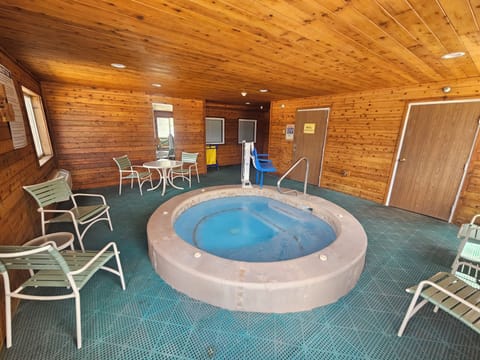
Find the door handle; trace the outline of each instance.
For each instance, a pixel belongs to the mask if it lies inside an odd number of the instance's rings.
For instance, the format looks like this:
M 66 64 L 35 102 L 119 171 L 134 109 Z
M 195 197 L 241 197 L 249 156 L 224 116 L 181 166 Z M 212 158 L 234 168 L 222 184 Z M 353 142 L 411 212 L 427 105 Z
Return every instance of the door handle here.
M 406 160 L 406 158 L 401 158 L 400 157 L 399 162 L 405 162 Z

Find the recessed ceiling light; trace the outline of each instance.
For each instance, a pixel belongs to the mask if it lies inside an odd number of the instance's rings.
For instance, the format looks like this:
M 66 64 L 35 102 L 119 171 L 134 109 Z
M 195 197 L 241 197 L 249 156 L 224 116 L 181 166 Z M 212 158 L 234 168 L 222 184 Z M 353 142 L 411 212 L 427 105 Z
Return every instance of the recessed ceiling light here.
M 260 89 L 259 92 L 264 93 L 266 93 L 270 91 L 267 89 Z
M 162 85 L 158 83 L 152 83 L 152 86 L 155 87 L 161 87 Z
M 118 69 L 122 69 L 126 68 L 126 65 L 119 63 L 111 63 L 111 66 Z
M 442 59 L 452 59 L 461 57 L 465 55 L 465 52 L 451 52 L 453 53 L 448 53 L 441 56 Z
M 247 92 L 243 91 L 242 90 L 241 94 L 244 98 L 247 94 Z
M 249 102 L 244 103 L 247 105 L 248 105 L 252 104 Z

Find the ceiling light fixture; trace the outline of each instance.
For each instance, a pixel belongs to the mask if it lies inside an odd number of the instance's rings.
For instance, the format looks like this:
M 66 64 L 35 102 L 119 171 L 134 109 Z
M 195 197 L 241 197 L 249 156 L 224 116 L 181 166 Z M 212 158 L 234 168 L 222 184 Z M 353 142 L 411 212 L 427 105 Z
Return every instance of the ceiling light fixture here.
M 119 63 L 111 63 L 110 65 L 115 68 L 120 69 L 125 69 L 126 67 L 126 65 Z
M 259 92 L 264 93 L 266 93 L 270 91 L 267 89 L 260 89 Z
M 461 57 L 465 55 L 465 52 L 450 52 L 452 53 L 448 53 L 441 56 L 442 59 L 452 59 Z
M 158 83 L 152 83 L 153 88 L 154 87 L 159 87 L 157 88 L 162 87 L 162 85 Z
M 249 102 L 244 103 L 247 105 L 248 105 L 252 104 Z
M 247 92 L 246 91 L 242 91 L 241 94 L 244 98 L 247 94 Z
M 446 86 L 442 88 L 442 90 L 444 93 L 448 93 L 451 92 L 451 88 L 450 86 Z

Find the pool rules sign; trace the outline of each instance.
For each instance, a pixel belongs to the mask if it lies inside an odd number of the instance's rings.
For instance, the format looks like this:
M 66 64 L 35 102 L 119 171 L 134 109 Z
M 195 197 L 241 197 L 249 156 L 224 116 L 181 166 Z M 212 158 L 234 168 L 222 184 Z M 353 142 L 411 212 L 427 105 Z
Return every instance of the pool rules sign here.
M 294 139 L 295 125 L 293 124 L 288 124 L 287 126 L 286 124 L 285 138 L 286 140 L 291 141 Z

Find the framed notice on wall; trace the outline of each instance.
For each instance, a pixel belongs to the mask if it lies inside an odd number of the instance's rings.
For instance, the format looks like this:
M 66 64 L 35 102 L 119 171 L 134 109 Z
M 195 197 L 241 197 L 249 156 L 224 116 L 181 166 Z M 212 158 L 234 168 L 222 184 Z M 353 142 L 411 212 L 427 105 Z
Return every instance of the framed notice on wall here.
M 288 124 L 287 126 L 286 124 L 285 138 L 286 140 L 291 141 L 294 139 L 295 125 L 293 124 Z
M 0 65 L 0 84 L 5 98 L 0 101 L 5 107 L 5 113 L 9 115 L 4 117 L 8 122 L 9 125 L 13 143 L 13 148 L 18 149 L 26 146 L 27 142 L 25 130 L 22 113 L 14 83 L 10 71 L 2 65 Z

